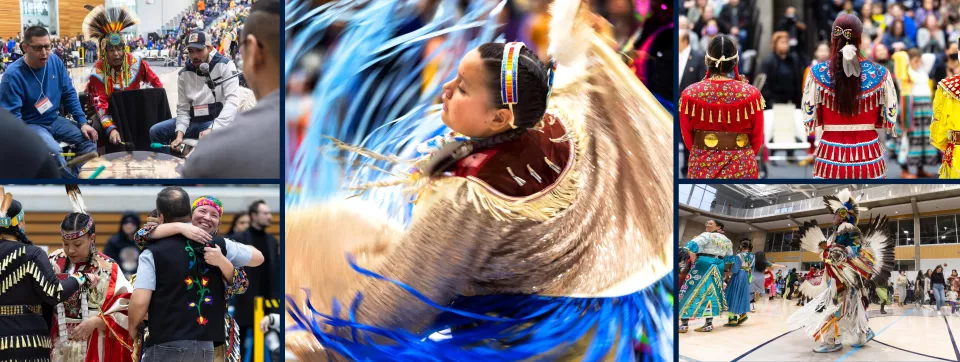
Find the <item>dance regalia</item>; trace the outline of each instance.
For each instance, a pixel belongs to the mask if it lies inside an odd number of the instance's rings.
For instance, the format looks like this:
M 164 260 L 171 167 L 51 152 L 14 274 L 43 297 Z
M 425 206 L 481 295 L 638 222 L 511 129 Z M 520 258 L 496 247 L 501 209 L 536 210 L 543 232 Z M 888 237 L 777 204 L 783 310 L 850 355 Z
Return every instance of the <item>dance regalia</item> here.
M 874 336 L 868 324 L 865 308 L 871 280 L 884 286 L 895 264 L 894 253 L 895 244 L 886 234 L 886 217 L 876 218 L 863 233 L 856 225 L 861 210 L 849 190 L 844 189 L 838 196 L 825 196 L 824 200 L 829 211 L 842 214 L 843 221 L 829 238 L 825 237 L 816 220 L 805 222 L 799 231 L 801 248 L 818 253 L 824 263 L 822 291 L 787 320 L 791 327 L 802 327 L 808 336 L 827 345 L 849 343 L 857 346 L 865 344 Z
M 727 301 L 724 295 L 723 281 L 725 264 L 734 263 L 732 248 L 732 243 L 724 234 L 713 232 L 704 232 L 686 244 L 681 250 L 691 252 L 697 255 L 695 263 L 682 285 L 680 291 L 680 318 L 684 319 L 719 316 L 727 307 Z
M 816 270 L 811 268 L 810 272 L 808 272 L 798 290 L 804 296 L 808 298 L 814 298 L 825 290 L 827 285 L 823 281 L 823 270 Z
M 372 140 L 388 134 L 394 137 L 356 147 L 337 144 L 371 157 L 402 179 L 413 178 L 416 201 L 408 226 L 388 221 L 387 214 L 399 219 L 409 210 L 409 197 L 402 193 L 373 190 L 345 203 L 296 208 L 288 214 L 286 277 L 291 325 L 287 327 L 287 348 L 306 361 L 336 356 L 352 360 L 452 361 L 495 360 L 635 360 L 671 361 L 673 351 L 671 226 L 658 216 L 671 211 L 669 160 L 645 151 L 670 147 L 668 113 L 625 66 L 615 52 L 590 29 L 577 1 L 557 1 L 553 15 L 551 53 L 559 65 L 542 130 L 531 130 L 519 139 L 468 155 L 438 176 L 411 175 L 405 161 L 372 153 L 404 154 L 393 147 L 399 139 L 426 140 L 437 134 L 419 129 L 438 121 L 405 118 L 378 132 Z M 398 206 L 387 212 L 360 200 L 380 191 L 378 204 Z M 295 181 L 303 198 L 312 185 Z M 331 189 L 329 197 L 338 198 L 347 191 Z M 368 183 L 390 178 L 380 173 L 377 178 L 359 180 Z M 470 14 L 491 14 L 490 9 L 475 8 Z M 304 300 L 301 287 L 313 292 Z M 362 168 L 348 160 L 352 172 Z M 396 10 L 386 6 L 388 20 Z M 470 7 L 491 6 L 472 1 Z M 347 32 L 364 23 L 347 25 Z M 317 227 L 331 232 L 316 235 Z
M 85 287 L 62 303 L 57 305 L 52 325 L 53 352 L 51 356 L 53 361 L 74 362 L 116 362 L 130 361 L 133 342 L 127 328 L 127 312 L 132 286 L 125 278 L 117 263 L 104 254 L 97 251 L 86 263 L 71 263 L 62 248 L 49 255 L 49 260 L 58 276 L 62 279 L 71 274 L 79 272 L 98 275 L 100 279 L 98 285 Z M 90 317 L 99 317 L 106 325 L 105 331 L 95 330 L 86 341 L 70 341 L 70 334 L 74 328 Z
M 833 80 L 834 75 L 830 73 L 830 60 L 813 66 L 810 75 L 806 78 L 803 93 L 802 108 L 805 126 L 808 133 L 812 133 L 817 127 L 823 127 L 823 133 L 815 155 L 814 177 L 836 179 L 868 178 L 872 179 L 885 178 L 886 172 L 883 143 L 875 129 L 884 128 L 895 135 L 897 131 L 898 102 L 893 78 L 885 68 L 869 61 L 861 59 L 861 90 L 857 105 L 859 113 L 852 117 L 841 114 L 837 109 Z
M 681 95 L 679 107 L 681 132 L 686 149 L 690 151 L 688 179 L 746 179 L 759 177 L 759 169 L 756 157 L 764 143 L 764 126 L 763 111 L 765 103 L 758 89 L 747 83 L 734 79 L 716 80 L 707 78 L 685 89 Z
M 933 121 L 930 130 L 931 143 L 944 154 L 939 173 L 941 179 L 955 179 L 960 178 L 960 159 L 957 159 L 957 144 L 960 144 L 960 75 L 941 80 L 938 85 L 933 105 Z
M 728 312 L 738 315 L 746 313 L 750 311 L 750 299 L 751 290 L 750 281 L 752 277 L 752 273 L 756 260 L 755 255 L 750 252 L 742 252 L 734 257 L 734 267 L 732 271 L 732 275 L 728 283 L 725 295 L 727 300 Z
M 86 86 L 86 90 L 100 119 L 105 134 L 109 135 L 112 130 L 116 128 L 109 111 L 109 99 L 112 92 L 121 91 L 137 90 L 141 88 L 141 84 L 148 84 L 154 88 L 162 88 L 163 86 L 158 77 L 144 60 L 127 52 L 122 69 L 118 71 L 111 68 L 103 58 L 96 61 Z
M 49 321 L 51 306 L 75 293 L 79 284 L 73 279 L 60 281 L 53 271 L 42 249 L 15 241 L 0 240 L 0 278 L 4 283 L 4 287 L 0 289 L 0 361 L 50 361 L 50 353 L 51 343 Z
M 50 335 L 50 322 L 52 307 L 77 292 L 82 276 L 73 277 L 63 280 L 58 279 L 43 250 L 33 245 L 6 239 L 12 235 L 5 233 L 0 237 L 0 361 L 50 361 L 51 340 Z M 13 201 L 13 197 L 0 186 L 0 227 L 7 229 L 19 228 L 22 233 L 23 214 L 22 210 L 16 217 L 6 217 L 8 209 Z
M 122 31 L 139 23 L 139 19 L 136 14 L 126 7 L 107 8 L 102 5 L 92 9 L 84 19 L 82 27 L 86 39 L 99 39 L 98 59 L 93 67 L 86 90 L 99 117 L 106 137 L 116 128 L 109 112 L 109 99 L 112 92 L 140 89 L 142 83 L 146 83 L 155 88 L 163 88 L 159 79 L 146 62 L 140 58 L 130 54 L 123 41 Z M 107 61 L 109 48 L 123 48 L 125 57 L 119 70 L 111 68 Z

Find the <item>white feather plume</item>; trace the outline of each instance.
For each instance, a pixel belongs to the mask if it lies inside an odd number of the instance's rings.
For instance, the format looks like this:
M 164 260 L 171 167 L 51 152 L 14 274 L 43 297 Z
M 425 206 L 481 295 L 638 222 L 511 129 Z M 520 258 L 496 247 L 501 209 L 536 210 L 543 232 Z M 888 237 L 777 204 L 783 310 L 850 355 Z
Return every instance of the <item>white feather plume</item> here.
M 800 237 L 800 247 L 804 250 L 811 252 L 818 253 L 820 252 L 819 243 L 827 241 L 827 237 L 823 233 L 815 219 L 804 223 L 797 232 Z
M 849 202 L 852 196 L 851 191 L 847 188 L 846 188 L 841 191 L 840 192 L 837 196 L 841 203 Z
M 79 186 L 74 184 L 73 185 L 67 184 L 65 186 L 69 201 L 70 201 L 73 212 L 87 214 L 86 208 L 82 198 L 81 192 Z

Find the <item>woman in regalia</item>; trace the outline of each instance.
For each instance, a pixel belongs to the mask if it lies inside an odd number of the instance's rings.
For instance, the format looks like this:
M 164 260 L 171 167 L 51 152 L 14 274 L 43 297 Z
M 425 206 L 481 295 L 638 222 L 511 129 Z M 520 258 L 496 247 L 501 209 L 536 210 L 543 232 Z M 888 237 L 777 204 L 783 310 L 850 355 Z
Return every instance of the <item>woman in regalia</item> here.
M 832 36 L 830 60 L 814 65 L 804 84 L 802 102 L 802 111 L 807 132 L 812 133 L 817 128 L 823 128 L 823 133 L 815 154 L 814 178 L 847 179 L 874 179 L 886 177 L 883 142 L 875 129 L 882 128 L 895 135 L 899 106 L 893 77 L 886 68 L 861 57 L 859 47 L 862 31 L 862 24 L 856 16 L 843 14 L 834 21 Z
M 743 80 L 738 71 L 738 52 L 736 44 L 728 35 L 718 35 L 710 42 L 705 59 L 708 69 L 705 79 L 682 91 L 679 107 L 681 133 L 686 149 L 690 150 L 688 178 L 697 179 L 755 179 L 759 177 L 757 156 L 764 143 L 764 126 L 763 111 L 765 104 L 759 90 Z
M 99 283 L 98 276 L 75 273 L 60 279 L 51 266 L 44 250 L 31 244 L 25 233 L 24 207 L 0 186 L 0 281 L 0 361 L 50 361 L 52 344 L 50 332 L 50 323 L 54 306 L 72 296 L 83 286 L 95 285 Z
M 871 340 L 875 335 L 869 325 L 866 312 L 871 285 L 885 285 L 895 264 L 894 255 L 895 244 L 886 234 L 886 217 L 880 217 L 874 220 L 865 231 L 858 227 L 859 216 L 864 211 L 848 189 L 844 189 L 836 196 L 824 196 L 824 203 L 830 213 L 834 215 L 833 224 L 835 230 L 828 239 L 815 220 L 807 222 L 798 230 L 801 249 L 819 254 L 824 263 L 823 281 L 817 286 L 803 289 L 805 294 L 814 295 L 813 299 L 789 317 L 788 322 L 791 328 L 803 328 L 804 333 L 821 344 L 813 349 L 817 353 L 838 352 L 846 342 L 858 349 Z
M 933 118 L 930 130 L 931 143 L 944 154 L 939 172 L 940 179 L 955 179 L 960 178 L 960 160 L 955 161 L 958 150 L 955 145 L 960 144 L 960 74 L 941 80 L 938 84 L 933 102 Z
M 727 300 L 724 294 L 723 282 L 730 274 L 734 263 L 732 242 L 724 235 L 723 224 L 710 219 L 705 225 L 705 231 L 681 248 L 681 253 L 688 254 L 690 259 L 695 260 L 684 280 L 680 290 L 680 333 L 686 333 L 688 329 L 688 321 L 692 318 L 705 318 L 705 324 L 695 330 L 699 332 L 709 332 L 713 330 L 712 317 L 720 316 L 728 307 Z
M 751 310 L 751 290 L 750 281 L 756 260 L 752 250 L 752 243 L 748 240 L 743 240 L 740 245 L 740 253 L 735 256 L 732 268 L 732 274 L 727 283 L 725 294 L 728 305 L 728 321 L 727 326 L 738 326 L 743 324 L 748 318 L 748 314 Z
M 672 278 L 671 225 L 665 217 L 671 211 L 672 176 L 670 160 L 655 153 L 671 147 L 669 115 L 622 61 L 616 52 L 590 28 L 591 17 L 578 0 L 556 1 L 552 12 L 550 56 L 557 66 L 544 65 L 523 43 L 491 43 L 492 33 L 470 41 L 456 68 L 436 72 L 450 80 L 443 85 L 439 118 L 416 119 L 406 116 L 385 126 L 358 146 L 330 140 L 349 160 L 340 168 L 352 176 L 361 166 L 388 171 L 344 187 L 367 190 L 349 202 L 332 203 L 328 200 L 355 193 L 335 184 L 332 194 L 291 207 L 286 225 L 286 277 L 291 324 L 286 331 L 288 349 L 307 362 L 336 357 L 352 360 L 448 361 L 561 359 L 672 360 Z M 317 154 L 305 141 L 293 182 L 299 187 L 297 200 L 316 195 L 315 183 L 300 178 L 335 174 L 338 168 L 313 169 L 331 159 Z M 342 45 L 330 55 L 326 67 L 363 63 L 363 48 Z M 394 19 L 403 2 L 374 1 L 365 15 Z M 409 226 L 401 226 L 412 200 L 402 191 L 373 187 L 403 184 L 416 195 Z M 496 14 L 492 3 L 470 2 L 466 15 Z M 314 120 L 310 127 L 356 126 L 350 117 L 327 123 Z M 410 161 L 381 153 L 406 155 L 416 147 L 426 154 Z M 344 39 L 363 28 L 366 24 L 356 21 L 346 24 Z M 305 32 L 295 37 L 294 45 L 316 36 Z M 439 130 L 444 136 L 430 140 L 425 129 Z M 367 163 L 346 151 L 355 151 L 376 161 Z M 375 200 L 389 211 L 367 203 Z M 399 75 L 387 73 L 383 82 Z M 313 101 L 332 102 L 329 96 Z M 378 35 L 384 23 L 376 22 Z
M 96 274 L 100 282 L 80 288 L 79 292 L 57 306 L 52 323 L 53 352 L 51 356 L 53 361 L 74 362 L 98 362 L 131 361 L 133 341 L 128 331 L 127 320 L 127 308 L 132 287 L 117 263 L 96 249 L 96 234 L 94 221 L 84 208 L 77 185 L 68 185 L 67 190 L 75 210 L 64 218 L 60 228 L 64 247 L 51 253 L 49 259 L 59 277 L 75 273 Z

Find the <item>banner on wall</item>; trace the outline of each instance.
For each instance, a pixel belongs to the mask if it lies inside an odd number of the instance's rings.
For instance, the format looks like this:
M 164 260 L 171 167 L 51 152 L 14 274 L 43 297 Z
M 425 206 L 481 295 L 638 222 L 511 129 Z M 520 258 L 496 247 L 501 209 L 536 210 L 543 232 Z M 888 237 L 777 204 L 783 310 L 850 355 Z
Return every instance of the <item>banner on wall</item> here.
M 21 0 L 21 29 L 25 29 L 32 26 L 41 26 L 47 28 L 52 35 L 58 35 L 58 23 L 56 20 L 56 15 L 55 2 L 50 0 Z

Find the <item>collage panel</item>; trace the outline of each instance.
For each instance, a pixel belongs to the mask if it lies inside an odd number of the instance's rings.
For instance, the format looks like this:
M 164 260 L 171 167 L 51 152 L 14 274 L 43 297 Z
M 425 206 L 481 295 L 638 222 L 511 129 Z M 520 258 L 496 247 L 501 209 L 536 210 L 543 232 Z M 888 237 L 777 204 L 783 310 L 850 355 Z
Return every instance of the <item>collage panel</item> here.
M 350 360 L 457 361 L 507 360 L 674 361 L 673 203 L 673 168 L 670 156 L 674 86 L 667 76 L 673 68 L 673 1 L 385 1 L 362 2 L 298 1 L 288 5 L 287 181 L 286 264 L 286 348 L 293 361 Z
M 272 282 L 279 271 L 280 218 L 270 211 L 282 209 L 280 185 L 43 185 L 0 185 L 0 336 L 0 359 L 14 361 L 172 361 L 170 351 L 177 351 L 188 360 L 241 361 L 255 353 L 274 355 L 273 360 L 280 361 L 280 284 Z
M 17 154 L 19 161 L 0 167 L 0 179 L 245 179 L 278 180 L 282 177 L 280 78 L 282 3 L 278 0 L 197 0 L 144 1 L 140 0 L 1 0 L 0 7 L 6 9 L 0 23 L 0 154 Z
M 282 99 L 283 1 L 273 0 L 0 0 L 0 155 L 7 161 L 0 164 L 0 361 L 65 362 L 200 361 L 248 362 L 283 361 L 283 214 Z
M 678 110 L 681 178 L 700 179 L 957 179 L 958 168 L 953 162 L 956 128 L 950 115 L 956 112 L 956 75 L 960 73 L 957 47 L 960 21 L 959 9 L 949 1 L 827 1 L 807 2 L 780 0 L 765 3 L 752 0 L 729 0 L 721 1 L 685 1 L 678 22 L 680 96 Z
M 960 315 L 956 307 L 960 286 L 957 224 L 960 184 L 683 184 L 678 191 L 679 197 L 681 265 L 679 348 L 680 361 L 806 361 L 829 360 L 868 361 L 954 361 L 960 359 L 955 336 Z

